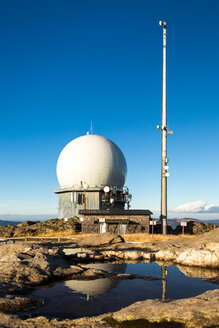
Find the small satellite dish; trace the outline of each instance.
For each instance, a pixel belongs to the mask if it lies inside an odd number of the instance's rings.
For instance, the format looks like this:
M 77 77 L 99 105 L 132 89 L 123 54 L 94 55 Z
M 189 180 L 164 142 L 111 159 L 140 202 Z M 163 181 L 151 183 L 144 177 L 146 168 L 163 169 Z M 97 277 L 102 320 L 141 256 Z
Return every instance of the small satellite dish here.
M 110 188 L 107 186 L 104 187 L 104 192 L 107 193 L 110 191 Z
M 89 187 L 90 186 L 86 183 L 85 184 L 84 182 L 83 187 L 86 191 Z
M 168 170 L 169 168 L 169 166 L 167 164 L 165 167 L 165 170 Z
M 169 177 L 170 175 L 169 171 L 168 173 L 167 171 L 165 174 L 165 177 Z

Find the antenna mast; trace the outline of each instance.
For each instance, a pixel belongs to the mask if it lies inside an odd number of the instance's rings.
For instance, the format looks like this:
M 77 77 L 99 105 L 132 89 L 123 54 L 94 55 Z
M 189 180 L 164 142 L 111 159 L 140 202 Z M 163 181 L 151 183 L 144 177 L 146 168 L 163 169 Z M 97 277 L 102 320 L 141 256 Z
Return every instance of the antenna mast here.
M 161 196 L 161 208 L 160 219 L 162 223 L 162 227 L 163 233 L 165 236 L 167 233 L 167 178 L 170 174 L 167 171 L 169 167 L 167 165 L 168 161 L 167 154 L 167 135 L 169 134 L 173 134 L 173 131 L 168 131 L 167 122 L 166 98 L 166 41 L 167 37 L 166 32 L 166 22 L 159 21 L 159 25 L 163 27 L 163 62 L 162 85 L 162 126 L 157 126 L 157 130 L 161 130 L 161 136 L 162 134 L 161 141 Z

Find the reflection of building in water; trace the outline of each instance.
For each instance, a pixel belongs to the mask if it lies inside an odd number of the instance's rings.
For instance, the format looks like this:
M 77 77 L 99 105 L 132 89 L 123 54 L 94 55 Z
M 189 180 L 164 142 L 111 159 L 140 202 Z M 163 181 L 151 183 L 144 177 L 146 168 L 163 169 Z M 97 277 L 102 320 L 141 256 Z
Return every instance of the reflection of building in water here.
M 100 278 L 102 279 L 88 280 L 71 280 L 65 281 L 65 286 L 66 286 L 71 289 L 76 293 L 84 294 L 87 295 L 87 299 L 88 301 L 90 296 L 95 296 L 105 294 L 118 285 L 119 281 L 120 280 L 113 280 L 109 278 Z M 98 269 L 108 272 L 113 273 L 125 273 L 127 264 L 126 263 L 120 264 L 108 264 L 102 263 L 104 264 L 92 264 L 86 265 L 87 268 L 91 268 Z

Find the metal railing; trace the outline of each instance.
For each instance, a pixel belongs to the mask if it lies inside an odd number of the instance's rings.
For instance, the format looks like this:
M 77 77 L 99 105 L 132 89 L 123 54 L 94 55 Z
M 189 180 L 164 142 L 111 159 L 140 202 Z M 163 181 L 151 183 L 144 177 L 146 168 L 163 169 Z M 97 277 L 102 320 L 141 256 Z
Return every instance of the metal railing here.
M 0 239 L 0 245 L 3 244 L 13 244 L 17 241 L 18 242 L 20 241 L 29 242 L 27 241 L 31 242 L 31 240 L 34 241 L 41 241 L 57 240 L 59 243 L 62 239 L 62 241 L 71 240 L 75 240 L 75 238 L 73 237 L 43 237 L 31 236 L 27 236 L 25 237 L 19 237 Z

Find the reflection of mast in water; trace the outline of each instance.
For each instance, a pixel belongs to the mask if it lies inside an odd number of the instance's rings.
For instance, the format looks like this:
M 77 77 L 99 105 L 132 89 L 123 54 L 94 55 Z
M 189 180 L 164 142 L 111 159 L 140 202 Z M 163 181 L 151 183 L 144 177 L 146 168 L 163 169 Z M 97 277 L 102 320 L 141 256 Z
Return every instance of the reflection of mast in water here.
M 162 287 L 161 300 L 164 301 L 166 300 L 166 294 L 167 286 L 167 282 L 165 278 L 166 278 L 168 271 L 167 272 L 167 267 L 163 265 L 161 267 L 161 275 Z

